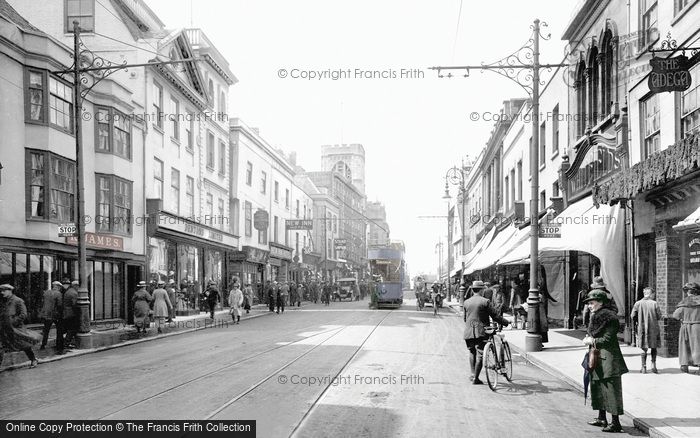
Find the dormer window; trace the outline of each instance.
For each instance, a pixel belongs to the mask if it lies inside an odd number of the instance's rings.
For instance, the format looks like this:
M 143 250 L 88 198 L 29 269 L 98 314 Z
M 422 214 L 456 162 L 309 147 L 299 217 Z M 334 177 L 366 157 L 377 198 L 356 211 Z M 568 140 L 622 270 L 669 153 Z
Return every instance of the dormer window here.
M 72 33 L 74 28 L 73 21 L 78 21 L 81 32 L 94 32 L 95 16 L 95 0 L 65 0 L 65 33 Z

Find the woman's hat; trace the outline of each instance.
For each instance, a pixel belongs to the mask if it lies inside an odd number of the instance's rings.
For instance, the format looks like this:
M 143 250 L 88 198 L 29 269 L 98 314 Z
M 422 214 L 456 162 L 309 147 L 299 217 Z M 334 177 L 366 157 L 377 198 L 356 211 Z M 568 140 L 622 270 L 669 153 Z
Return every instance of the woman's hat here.
M 165 281 L 164 280 L 160 280 L 156 283 L 159 285 L 165 285 Z
M 147 285 L 148 284 L 144 281 L 139 281 L 137 285 L 137 287 L 146 287 Z
M 53 286 L 62 286 L 62 283 L 59 281 L 54 281 L 50 284 Z
M 596 289 L 605 288 L 606 286 L 605 282 L 601 276 L 596 276 L 590 286 L 591 288 Z
M 700 291 L 700 284 L 699 284 L 696 282 L 688 282 L 683 286 L 683 290 L 688 291 L 693 291 L 697 292 Z
M 0 286 L 0 290 L 14 290 L 14 287 L 12 285 L 8 284 L 3 284 L 1 285 Z
M 594 290 L 590 292 L 589 292 L 587 296 L 583 301 L 584 303 L 588 303 L 590 301 L 597 301 L 603 304 L 607 303 L 608 299 L 607 295 L 604 291 L 600 290 Z

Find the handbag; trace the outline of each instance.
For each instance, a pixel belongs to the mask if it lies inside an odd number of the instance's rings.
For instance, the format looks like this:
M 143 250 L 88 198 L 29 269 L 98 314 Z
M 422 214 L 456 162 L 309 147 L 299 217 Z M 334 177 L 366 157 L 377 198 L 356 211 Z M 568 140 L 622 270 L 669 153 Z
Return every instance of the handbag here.
M 595 341 L 594 343 L 589 351 L 588 359 L 589 369 L 591 371 L 595 369 L 596 368 L 600 361 L 600 350 L 596 348 Z

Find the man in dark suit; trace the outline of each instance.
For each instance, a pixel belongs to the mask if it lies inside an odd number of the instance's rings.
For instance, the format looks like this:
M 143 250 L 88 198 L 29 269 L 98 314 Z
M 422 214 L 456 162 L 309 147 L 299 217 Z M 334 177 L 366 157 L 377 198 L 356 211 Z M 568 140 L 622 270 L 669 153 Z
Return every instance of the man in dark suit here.
M 479 377 L 483 364 L 483 350 L 488 338 L 485 331 L 485 327 L 490 325 L 489 316 L 495 321 L 505 326 L 510 325 L 508 321 L 499 315 L 489 299 L 485 298 L 481 295 L 485 287 L 483 283 L 479 281 L 475 281 L 472 285 L 473 296 L 468 299 L 464 302 L 465 322 L 464 338 L 470 353 L 470 357 L 471 379 L 473 384 L 483 384 Z

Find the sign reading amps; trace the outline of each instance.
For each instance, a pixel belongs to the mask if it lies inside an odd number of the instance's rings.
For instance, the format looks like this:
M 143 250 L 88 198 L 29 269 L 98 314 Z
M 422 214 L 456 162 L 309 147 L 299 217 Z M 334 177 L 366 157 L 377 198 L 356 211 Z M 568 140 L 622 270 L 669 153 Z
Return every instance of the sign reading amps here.
M 286 219 L 286 230 L 313 230 L 313 219 Z
M 660 58 L 654 57 L 649 61 L 652 69 L 649 75 L 648 82 L 648 86 L 652 93 L 656 93 L 676 91 L 684 91 L 690 88 L 692 83 L 692 79 L 688 69 L 688 57 L 681 55 L 669 58 Z

